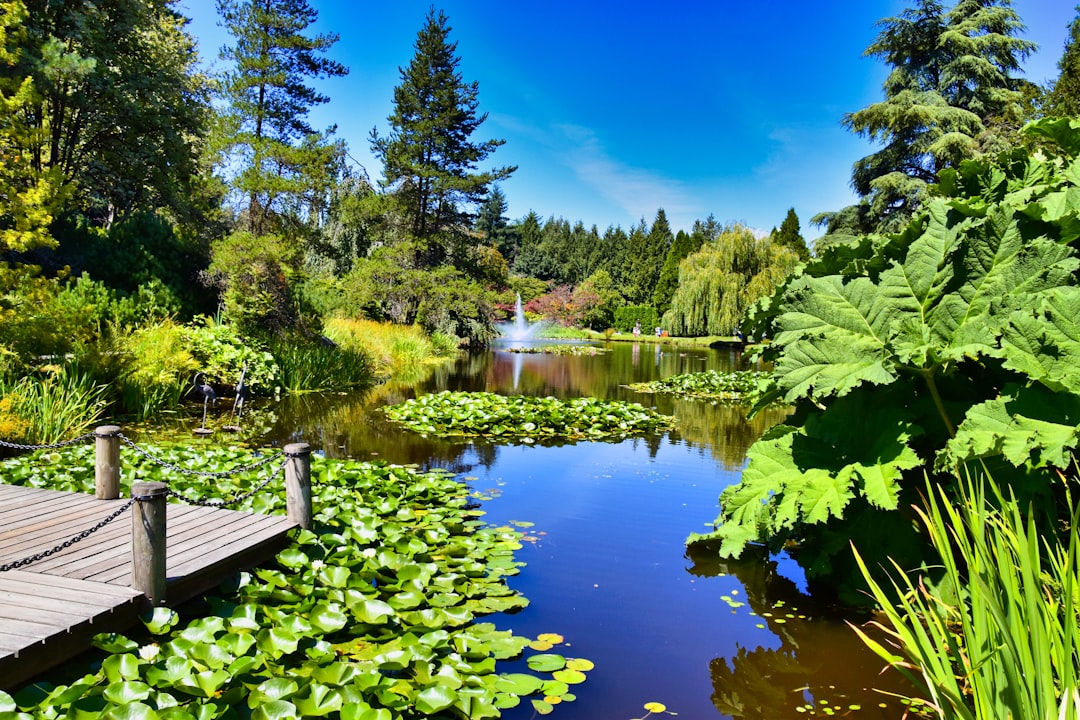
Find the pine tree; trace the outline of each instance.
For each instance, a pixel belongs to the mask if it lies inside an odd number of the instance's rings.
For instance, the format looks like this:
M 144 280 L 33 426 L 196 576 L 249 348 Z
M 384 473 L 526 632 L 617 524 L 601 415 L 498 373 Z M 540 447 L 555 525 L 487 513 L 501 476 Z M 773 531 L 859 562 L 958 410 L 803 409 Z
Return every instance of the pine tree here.
M 517 168 L 504 167 L 482 172 L 476 166 L 502 144 L 503 140 L 476 142 L 469 140 L 488 116 L 478 113 L 478 82 L 466 83 L 458 69 L 457 44 L 449 41 L 450 28 L 446 14 L 431 8 L 415 42 L 415 54 L 407 68 L 400 69 L 401 83 L 394 89 L 394 110 L 388 118 L 391 128 L 389 135 L 381 138 L 374 128 L 371 135 L 372 150 L 384 163 L 384 187 L 389 188 L 398 199 L 415 237 L 425 242 L 446 231 L 456 232 L 470 225 L 469 207 L 484 200 L 491 184 L 507 177 Z M 445 257 L 446 252 L 433 243 L 429 248 L 428 264 L 439 264 Z
M 800 230 L 799 220 L 793 208 L 790 208 L 779 228 L 772 231 L 770 238 L 773 243 L 791 249 L 803 260 L 807 260 L 810 254 Z
M 509 222 L 505 216 L 508 207 L 506 199 L 498 185 L 494 185 L 480 208 L 474 227 L 488 245 L 492 246 L 499 250 L 508 261 L 512 262 L 513 258 L 512 248 L 507 246 Z
M 1059 117 L 1071 117 L 1080 115 L 1080 5 L 1076 7 L 1077 15 L 1069 24 L 1069 37 L 1066 43 L 1063 54 L 1058 63 L 1059 76 L 1054 83 L 1046 99 L 1044 110 L 1049 115 Z
M 330 99 L 307 84 L 312 79 L 346 76 L 348 70 L 341 64 L 322 56 L 339 40 L 336 34 L 306 34 L 319 15 L 305 0 L 216 0 L 219 13 L 235 44 L 222 49 L 222 57 L 233 65 L 223 78 L 224 130 L 218 141 L 225 158 L 225 166 L 238 168 L 228 180 L 240 197 L 242 226 L 257 235 L 282 230 L 282 222 L 309 224 L 323 207 L 344 156 L 344 144 L 333 140 L 334 127 L 318 133 L 306 120 L 310 109 Z
M 653 303 L 659 315 L 663 316 L 670 308 L 672 298 L 678 285 L 678 271 L 680 262 L 692 252 L 692 237 L 681 229 L 676 235 L 668 251 L 657 282 L 653 297 Z

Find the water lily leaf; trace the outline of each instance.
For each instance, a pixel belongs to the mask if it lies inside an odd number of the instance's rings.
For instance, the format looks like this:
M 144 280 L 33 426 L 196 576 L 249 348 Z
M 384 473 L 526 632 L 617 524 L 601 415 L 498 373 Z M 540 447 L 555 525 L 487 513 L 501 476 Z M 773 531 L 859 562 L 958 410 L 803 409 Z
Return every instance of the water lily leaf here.
M 415 702 L 416 709 L 425 714 L 434 714 L 452 705 L 458 697 L 457 691 L 442 685 L 433 685 L 425 688 L 417 694 Z
M 365 702 L 358 702 L 344 704 L 341 710 L 341 716 L 342 720 L 395 720 L 394 714 L 389 710 L 385 708 L 373 708 Z
M 338 711 L 343 705 L 341 694 L 337 691 L 325 685 L 318 683 L 312 683 L 309 687 L 309 692 L 306 696 L 293 698 L 293 702 L 301 715 L 305 717 L 315 716 L 322 717 Z
M 568 659 L 566 667 L 569 669 L 581 671 L 587 671 L 595 669 L 594 663 L 586 659 L 578 658 Z
M 530 669 L 540 672 L 552 672 L 564 668 L 566 664 L 566 659 L 562 655 L 552 654 L 540 654 L 528 658 L 527 664 Z
M 208 698 L 214 697 L 217 692 L 231 677 L 228 672 L 221 670 L 209 670 L 192 674 L 178 680 L 173 687 L 195 696 Z
M 536 712 L 541 715 L 547 715 L 553 712 L 554 708 L 551 704 L 542 700 L 534 699 L 531 702 Z
M 565 669 L 554 672 L 553 676 L 556 680 L 570 684 L 578 684 L 584 682 L 586 678 L 585 674 L 577 670 Z
M 150 706 L 141 702 L 131 702 L 118 707 L 110 708 L 104 717 L 110 720 L 160 720 L 161 716 Z
M 102 666 L 106 676 L 110 682 L 118 682 L 124 680 L 136 680 L 140 679 L 140 661 L 136 656 L 130 653 L 124 653 L 117 655 L 111 655 L 103 661 Z
M 351 609 L 355 616 L 363 622 L 371 624 L 385 624 L 388 618 L 393 617 L 395 613 L 394 609 L 385 602 L 377 599 L 366 598 L 365 600 L 355 605 Z
M 286 630 L 275 627 L 258 631 L 256 638 L 257 646 L 259 650 L 274 657 L 279 657 L 294 652 L 297 648 L 300 638 Z
M 261 705 L 254 709 L 251 716 L 253 720 L 292 720 L 300 717 L 296 708 L 292 703 L 282 700 L 272 702 Z
M 395 594 L 386 601 L 392 607 L 401 610 L 406 610 L 414 608 L 425 602 L 425 594 L 414 589 L 409 589 Z
M 249 707 L 253 708 L 258 705 L 288 698 L 298 691 L 299 687 L 297 681 L 287 678 L 273 678 L 258 685 L 250 694 L 248 700 Z
M 161 664 L 145 669 L 145 680 L 157 687 L 167 687 L 171 686 L 181 679 L 186 677 L 193 672 L 194 665 L 187 658 L 179 656 L 170 656 Z
M 128 638 L 118 633 L 101 633 L 94 636 L 92 644 L 96 647 L 110 653 L 115 653 L 134 652 L 138 650 L 139 644 Z
M 504 693 L 510 693 L 521 696 L 532 694 L 540 690 L 543 685 L 543 680 L 535 676 L 521 673 L 511 673 L 499 677 L 495 684 L 495 689 Z
M 310 566 L 311 561 L 307 554 L 295 547 L 290 547 L 280 552 L 277 556 L 278 562 L 289 569 L 298 569 Z
M 154 634 L 162 634 L 171 630 L 179 620 L 179 614 L 170 608 L 162 607 L 157 607 L 147 616 L 143 616 L 142 620 L 148 631 Z
M 347 625 L 348 621 L 348 617 L 342 610 L 340 604 L 336 603 L 319 603 L 313 608 L 308 617 L 310 623 L 324 633 L 331 633 L 341 629 Z
M 3 691 L 0 691 L 0 712 L 13 712 L 18 708 L 12 697 L 7 693 Z
M 223 649 L 235 656 L 240 656 L 246 654 L 247 652 L 256 641 L 253 635 L 246 633 L 241 633 L 229 632 L 222 636 L 217 640 L 217 644 Z
M 322 568 L 317 572 L 316 576 L 319 581 L 327 586 L 342 588 L 347 587 L 351 571 L 348 567 L 336 565 L 330 565 Z
M 189 652 L 189 657 L 193 660 L 209 669 L 217 669 L 222 668 L 231 663 L 234 658 L 225 648 L 215 643 L 199 643 Z
M 124 705 L 137 702 L 149 698 L 151 691 L 151 687 L 144 682 L 136 681 L 111 682 L 105 689 L 103 694 L 109 702 L 119 705 Z

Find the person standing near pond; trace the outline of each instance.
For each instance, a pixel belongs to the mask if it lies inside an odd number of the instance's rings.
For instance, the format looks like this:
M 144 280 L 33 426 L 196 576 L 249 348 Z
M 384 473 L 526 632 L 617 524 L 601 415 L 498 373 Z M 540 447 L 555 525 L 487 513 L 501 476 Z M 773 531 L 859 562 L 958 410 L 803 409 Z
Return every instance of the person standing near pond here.
M 641 323 L 639 319 L 635 325 L 633 329 L 633 335 L 636 337 L 640 336 L 641 332 Z

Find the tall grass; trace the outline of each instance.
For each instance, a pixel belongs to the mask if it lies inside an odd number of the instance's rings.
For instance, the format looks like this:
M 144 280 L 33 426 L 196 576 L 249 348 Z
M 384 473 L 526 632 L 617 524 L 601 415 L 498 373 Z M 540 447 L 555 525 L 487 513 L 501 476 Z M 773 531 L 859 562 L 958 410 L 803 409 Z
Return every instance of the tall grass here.
M 1077 720 L 1080 716 L 1080 692 L 1078 686 L 1080 622 L 1076 597 L 1080 567 L 1075 511 L 1067 542 L 1054 537 L 1041 537 L 1031 516 L 1026 518 L 1012 498 L 1007 501 L 989 477 L 964 482 L 962 502 L 957 506 L 931 490 L 927 511 L 918 511 L 943 564 L 943 590 L 931 590 L 922 576 L 911 578 L 895 565 L 891 576 L 898 603 L 874 580 L 856 552 L 860 567 L 890 625 L 882 626 L 901 652 L 897 653 L 854 628 L 868 647 L 926 691 L 930 708 L 939 718 L 973 720 Z
M 95 383 L 90 375 L 74 369 L 64 367 L 41 376 L 0 377 L 0 439 L 25 444 L 47 444 L 63 441 L 87 432 L 102 416 L 108 404 L 106 397 L 106 386 Z
M 374 379 L 373 363 L 370 355 L 362 350 L 308 343 L 279 341 L 269 349 L 281 369 L 283 389 L 291 393 L 314 392 L 353 388 L 371 384 Z
M 450 356 L 457 352 L 457 339 L 438 332 L 429 337 L 420 327 L 377 322 L 368 320 L 347 318 L 334 318 L 326 321 L 324 327 L 327 336 L 344 348 L 367 352 L 373 358 L 376 373 L 383 375 L 393 375 L 413 368 L 418 364 Z
M 114 381 L 114 393 L 121 409 L 134 415 L 136 420 L 141 421 L 169 409 L 177 409 L 190 387 L 190 379 L 199 366 L 190 352 L 182 328 L 167 320 L 126 332 L 113 331 L 111 345 L 118 365 Z

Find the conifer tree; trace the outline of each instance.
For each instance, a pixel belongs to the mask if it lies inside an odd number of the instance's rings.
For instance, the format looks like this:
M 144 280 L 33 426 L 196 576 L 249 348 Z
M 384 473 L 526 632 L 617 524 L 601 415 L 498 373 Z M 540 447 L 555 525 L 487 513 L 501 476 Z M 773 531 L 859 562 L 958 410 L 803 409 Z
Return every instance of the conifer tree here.
M 383 186 L 390 189 L 399 201 L 414 236 L 422 241 L 429 241 L 445 231 L 458 232 L 470 226 L 470 207 L 484 200 L 491 184 L 510 176 L 515 167 L 505 167 L 479 172 L 477 168 L 504 140 L 473 141 L 471 137 L 488 116 L 478 113 L 478 82 L 465 82 L 458 68 L 457 43 L 449 41 L 450 26 L 444 13 L 431 8 L 414 44 L 415 54 L 407 67 L 400 69 L 401 82 L 394 90 L 394 109 L 388 118 L 390 133 L 381 138 L 374 128 L 371 135 L 372 151 L 384 164 Z M 439 264 L 448 252 L 437 243 L 428 242 L 427 264 Z
M 800 225 L 798 217 L 793 208 L 790 208 L 779 228 L 772 231 L 770 238 L 773 243 L 791 249 L 803 260 L 807 260 L 810 254 L 800 230 Z
M 222 57 L 233 65 L 223 78 L 223 96 L 227 107 L 223 114 L 223 133 L 218 139 L 227 167 L 237 168 L 229 182 L 240 197 L 242 228 L 258 235 L 281 230 L 283 221 L 310 222 L 323 206 L 323 201 L 337 177 L 344 150 L 343 144 L 332 139 L 335 127 L 319 132 L 306 119 L 311 108 L 330 99 L 307 84 L 314 79 L 344 76 L 349 71 L 341 64 L 323 56 L 339 40 L 337 34 L 309 34 L 308 29 L 319 15 L 305 0 L 217 0 L 219 13 L 235 44 L 222 48 Z
M 913 7 L 880 22 L 881 32 L 865 53 L 883 60 L 893 68 L 884 85 L 885 100 L 845 116 L 842 123 L 853 132 L 883 144 L 880 150 L 854 163 L 852 186 L 862 199 L 858 212 L 847 209 L 814 218 L 827 225 L 830 234 L 846 231 L 894 231 L 902 227 L 921 203 L 928 185 L 935 181 L 938 171 L 982 152 L 999 150 L 1019 127 L 1022 117 L 1025 82 L 1015 77 L 1021 62 L 1036 46 L 1014 35 L 1024 27 L 1009 0 L 960 0 L 950 12 L 937 0 L 915 0 Z
M 671 306 L 671 300 L 678 285 L 678 272 L 680 262 L 692 252 L 692 237 L 681 229 L 676 235 L 669 249 L 662 267 L 653 297 L 653 303 L 659 315 L 663 316 Z
M 1080 5 L 1076 7 L 1077 15 L 1069 24 L 1069 35 L 1062 56 L 1057 64 L 1060 72 L 1047 97 L 1044 109 L 1048 115 L 1060 117 L 1080 116 Z

